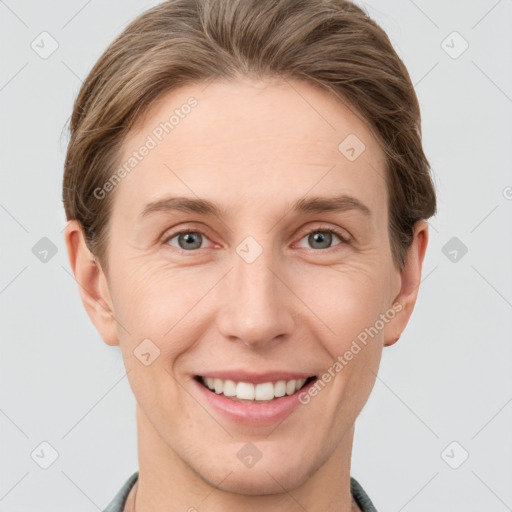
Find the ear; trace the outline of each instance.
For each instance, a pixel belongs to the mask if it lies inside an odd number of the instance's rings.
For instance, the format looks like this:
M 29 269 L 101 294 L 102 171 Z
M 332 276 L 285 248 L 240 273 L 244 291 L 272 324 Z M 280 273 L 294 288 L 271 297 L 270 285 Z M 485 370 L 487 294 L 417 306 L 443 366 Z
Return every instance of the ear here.
M 112 302 L 108 287 L 108 281 L 99 263 L 86 245 L 83 231 L 80 224 L 77 220 L 70 220 L 66 225 L 64 234 L 70 265 L 79 289 L 82 301 L 89 317 L 100 334 L 105 343 L 113 346 L 119 344 L 117 334 Z
M 423 218 L 415 224 L 413 241 L 408 251 L 405 265 L 399 276 L 400 289 L 392 304 L 397 312 L 394 318 L 387 325 L 385 333 L 384 346 L 389 346 L 394 344 L 399 339 L 409 320 L 415 305 L 421 279 L 421 274 L 423 262 L 428 241 L 428 224 Z

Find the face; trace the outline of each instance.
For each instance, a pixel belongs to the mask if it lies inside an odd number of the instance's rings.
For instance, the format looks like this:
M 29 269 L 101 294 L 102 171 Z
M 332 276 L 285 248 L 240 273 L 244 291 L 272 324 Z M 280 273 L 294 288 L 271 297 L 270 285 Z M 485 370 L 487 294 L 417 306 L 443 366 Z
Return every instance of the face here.
M 297 487 L 334 458 L 346 435 L 350 440 L 353 425 L 374 384 L 383 346 L 393 343 L 405 326 L 413 307 L 426 238 L 415 234 L 414 254 L 402 274 L 393 265 L 389 237 L 384 153 L 364 123 L 345 105 L 326 92 L 302 82 L 258 82 L 240 78 L 232 82 L 190 85 L 171 92 L 157 102 L 127 138 L 120 161 L 127 162 L 136 150 L 145 154 L 115 187 L 108 242 L 108 280 L 101 271 L 98 275 L 98 296 L 113 315 L 107 316 L 88 306 L 89 315 L 108 344 L 119 344 L 138 407 L 140 433 L 213 486 L 230 472 L 220 489 L 257 494 L 271 493 Z M 288 395 L 263 402 L 243 402 L 240 397 L 254 389 L 261 399 L 270 389 L 280 395 L 283 384 L 272 387 L 262 383 L 310 378 L 299 392 L 288 383 Z M 212 381 L 217 390 L 208 391 L 196 376 L 233 380 L 237 400 L 220 394 L 220 381 Z M 177 108 L 179 120 L 167 134 L 162 126 Z M 247 454 L 259 460 L 251 467 L 245 463 Z M 190 96 L 197 100 L 192 108 L 183 108 Z

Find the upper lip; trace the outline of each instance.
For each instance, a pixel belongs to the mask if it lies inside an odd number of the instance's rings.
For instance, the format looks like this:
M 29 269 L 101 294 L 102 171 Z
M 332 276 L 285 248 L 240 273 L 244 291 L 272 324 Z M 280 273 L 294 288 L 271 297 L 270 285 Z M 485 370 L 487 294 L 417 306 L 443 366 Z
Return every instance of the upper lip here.
M 285 371 L 276 371 L 261 373 L 256 373 L 243 370 L 227 370 L 223 371 L 208 371 L 197 375 L 207 378 L 217 378 L 223 380 L 231 380 L 237 382 L 245 382 L 255 384 L 270 382 L 276 382 L 282 380 L 288 381 L 291 380 L 305 379 L 316 376 L 310 373 L 306 373 Z

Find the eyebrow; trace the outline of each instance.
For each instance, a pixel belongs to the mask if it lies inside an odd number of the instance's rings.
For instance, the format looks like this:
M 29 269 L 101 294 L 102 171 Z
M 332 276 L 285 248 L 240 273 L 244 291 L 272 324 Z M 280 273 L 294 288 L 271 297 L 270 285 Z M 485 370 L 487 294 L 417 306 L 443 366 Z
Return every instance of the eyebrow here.
M 227 217 L 228 212 L 223 208 L 208 200 L 183 196 L 179 197 L 169 197 L 153 202 L 146 204 L 139 217 L 145 217 L 155 212 L 161 212 L 180 211 L 188 213 L 196 213 L 204 215 L 211 215 L 219 217 Z M 325 197 L 317 196 L 300 199 L 293 203 L 291 209 L 295 213 L 305 213 L 340 212 L 354 210 L 358 211 L 367 216 L 371 216 L 371 212 L 369 208 L 357 198 L 347 195 L 341 195 L 333 197 Z

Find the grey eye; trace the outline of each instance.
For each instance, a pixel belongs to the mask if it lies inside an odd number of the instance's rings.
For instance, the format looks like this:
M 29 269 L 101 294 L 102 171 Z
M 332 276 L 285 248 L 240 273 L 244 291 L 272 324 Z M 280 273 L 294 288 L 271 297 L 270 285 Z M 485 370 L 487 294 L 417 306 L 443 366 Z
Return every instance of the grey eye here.
M 316 232 L 313 234 L 308 235 L 308 241 L 311 245 L 315 248 L 321 249 L 328 248 L 332 242 L 332 233 L 324 232 Z M 318 244 L 320 246 L 314 247 L 314 244 Z
M 333 243 L 333 237 L 337 238 L 340 242 L 344 242 L 339 235 L 332 231 L 328 230 L 321 230 L 317 229 L 317 230 L 312 231 L 301 240 L 307 239 L 307 243 L 311 248 L 316 249 L 327 249 L 331 247 Z
M 169 238 L 167 243 L 174 246 L 184 250 L 192 250 L 201 248 L 203 239 L 203 234 L 199 232 L 191 231 L 185 231 L 176 234 Z M 177 239 L 178 246 L 171 242 L 173 239 Z

